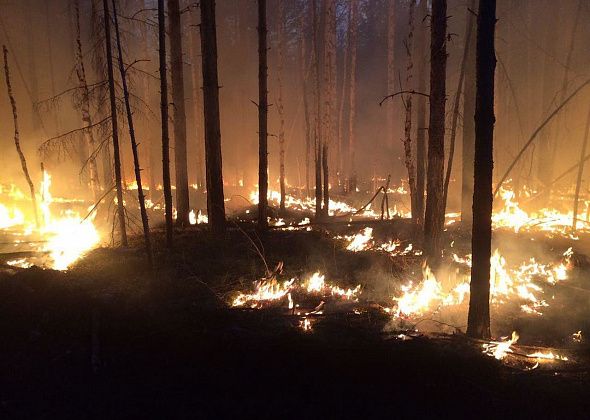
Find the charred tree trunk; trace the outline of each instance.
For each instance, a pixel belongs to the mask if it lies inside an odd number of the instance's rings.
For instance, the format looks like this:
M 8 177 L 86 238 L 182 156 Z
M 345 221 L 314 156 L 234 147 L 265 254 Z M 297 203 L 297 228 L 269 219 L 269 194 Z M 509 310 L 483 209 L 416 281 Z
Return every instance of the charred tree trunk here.
M 203 120 L 203 96 L 201 88 L 202 82 L 201 69 L 199 64 L 201 52 L 200 49 L 200 42 L 198 38 L 198 31 L 193 28 L 190 32 L 191 47 L 192 77 L 192 83 L 194 122 L 197 155 L 196 158 L 196 182 L 198 190 L 201 191 L 204 189 L 204 161 Z M 196 12 L 191 11 L 192 19 L 192 24 L 195 28 L 199 26 L 199 19 Z
M 419 219 L 416 207 L 416 185 L 414 161 L 412 154 L 412 103 L 413 99 L 412 94 L 408 94 L 405 101 L 405 113 L 404 136 L 403 144 L 404 144 L 405 165 L 408 173 L 408 181 L 410 192 L 411 206 L 412 223 L 417 224 Z M 406 77 L 406 84 L 405 88 L 409 90 L 413 90 L 413 63 L 412 52 L 414 32 L 414 11 L 415 1 L 411 0 L 409 6 L 409 30 L 406 45 L 407 58 Z
M 437 262 L 440 258 L 442 250 L 442 236 L 445 211 L 443 197 L 444 156 L 445 118 L 446 90 L 446 64 L 447 56 L 446 52 L 447 6 L 447 0 L 433 0 L 432 5 L 431 34 L 431 59 L 430 88 L 430 115 L 428 149 L 427 190 L 427 195 L 424 234 L 424 246 L 426 254 L 432 261 Z
M 8 62 L 8 51 L 5 45 L 3 45 L 4 68 L 5 72 L 5 77 L 9 99 L 11 104 L 14 126 L 14 141 L 17 153 L 19 157 L 22 169 L 28 185 L 29 186 L 34 216 L 37 227 L 41 226 L 38 216 L 35 192 L 35 188 L 29 173 L 25 157 L 20 145 L 20 138 L 18 122 L 16 102 L 13 93 L 10 78 L 10 74 Z
M 415 214 L 415 221 L 418 227 L 423 227 L 424 223 L 425 200 L 424 200 L 426 165 L 426 97 L 418 95 L 416 99 L 417 103 L 416 130 L 416 173 L 415 212 L 412 210 L 412 218 Z M 428 13 L 426 1 L 420 1 L 418 12 L 419 31 L 417 31 L 414 56 L 418 63 L 418 84 L 417 88 L 419 92 L 426 92 L 427 61 L 427 52 L 426 37 L 427 29 L 425 22 Z
M 473 18 L 472 11 L 475 6 L 475 0 L 472 0 L 471 7 L 467 10 L 466 23 L 465 39 L 458 84 L 454 99 L 453 106 L 451 129 L 450 144 L 449 154 L 444 184 L 444 207 L 446 208 L 450 180 L 452 172 L 454 154 L 455 150 L 455 143 L 458 120 L 460 103 L 460 100 L 464 83 L 465 71 L 470 49 L 472 48 L 471 39 L 471 33 L 473 25 Z
M 214 233 L 224 233 L 226 228 L 223 183 L 221 140 L 219 102 L 219 89 L 217 65 L 217 42 L 215 8 L 215 0 L 202 0 L 200 4 L 201 8 L 201 39 L 204 118 L 205 132 L 206 185 L 209 225 Z
M 168 90 L 166 60 L 166 35 L 165 12 L 164 0 L 158 0 L 158 28 L 159 50 L 160 95 L 161 124 L 162 150 L 163 187 L 165 206 L 166 242 L 168 248 L 173 247 L 173 210 L 170 171 L 170 155 L 169 134 L 168 119 L 169 121 L 168 102 Z
M 90 149 L 87 162 L 89 173 L 90 185 L 95 202 L 99 199 L 100 184 L 98 174 L 98 170 L 95 157 L 96 149 L 96 145 L 92 128 L 92 120 L 90 112 L 90 95 L 87 83 L 81 40 L 80 15 L 80 9 L 79 0 L 75 0 L 74 5 L 76 36 L 76 73 L 79 85 L 81 88 L 80 109 L 82 116 L 82 121 L 86 129 L 84 132 L 84 141 Z M 110 185 L 105 187 L 109 189 Z
M 285 196 L 286 192 L 285 177 L 285 122 L 283 98 L 283 77 L 284 45 L 284 9 L 283 0 L 278 0 L 277 17 L 277 35 L 278 41 L 277 56 L 277 72 L 278 90 L 277 105 L 279 120 L 279 131 L 278 135 L 279 145 L 279 170 L 280 192 L 280 212 L 284 214 L 285 208 Z
M 266 230 L 268 227 L 267 215 L 268 211 L 268 135 L 268 91 L 267 87 L 268 79 L 267 56 L 267 35 L 266 12 L 266 0 L 258 0 L 258 45 L 259 67 L 258 77 L 259 87 L 258 119 L 259 127 L 259 192 L 258 215 L 258 227 L 262 230 Z
M 177 223 L 180 227 L 189 225 L 189 190 L 188 173 L 186 119 L 184 89 L 183 54 L 182 50 L 181 19 L 179 0 L 168 0 L 169 35 L 170 39 L 171 72 L 173 110 L 175 171 Z
M 578 213 L 579 203 L 579 195 L 581 187 L 582 180 L 585 163 L 585 159 L 589 135 L 590 133 L 590 110 L 587 117 L 584 137 L 581 152 L 576 181 L 575 194 L 573 210 L 572 231 L 575 232 L 577 228 Z
M 475 126 L 474 117 L 475 113 L 476 71 L 476 53 L 475 48 L 471 48 L 466 57 L 465 68 L 463 115 L 462 150 L 462 171 L 461 178 L 462 182 L 461 197 L 461 219 L 463 223 L 469 226 L 472 222 L 473 180 L 474 175 L 473 170 L 475 139 Z M 476 37 L 475 24 L 475 20 L 471 19 L 471 28 L 469 32 L 470 37 L 469 44 L 475 46 Z
M 105 41 L 106 47 L 107 70 L 110 102 L 112 130 L 113 149 L 114 159 L 115 183 L 117 198 L 117 213 L 119 224 L 119 229 L 121 240 L 121 245 L 125 247 L 128 245 L 125 218 L 125 212 L 123 200 L 123 192 L 121 172 L 121 161 L 119 151 L 119 140 L 117 112 L 113 63 L 111 40 L 110 19 L 108 0 L 103 0 Z
M 476 76 L 477 83 L 475 125 L 476 132 L 475 151 L 475 166 L 473 213 L 472 246 L 473 262 L 471 272 L 470 297 L 467 334 L 472 337 L 486 339 L 490 337 L 490 315 L 489 311 L 490 289 L 490 274 L 491 240 L 492 229 L 491 224 L 493 196 L 492 192 L 493 158 L 493 138 L 495 118 L 494 113 L 494 78 L 496 62 L 494 41 L 496 20 L 496 0 L 480 0 L 479 7 L 477 37 L 477 53 Z
M 139 158 L 138 147 L 135 136 L 135 132 L 128 89 L 126 72 L 123 60 L 123 52 L 121 44 L 120 29 L 119 29 L 116 0 L 112 0 L 114 24 L 115 28 L 119 68 L 123 90 L 126 113 L 133 156 L 135 176 L 137 187 L 138 198 L 140 209 L 144 239 L 148 261 L 151 267 L 153 264 L 153 259 L 149 224 L 145 202 L 145 198 L 142 185 L 141 172 Z

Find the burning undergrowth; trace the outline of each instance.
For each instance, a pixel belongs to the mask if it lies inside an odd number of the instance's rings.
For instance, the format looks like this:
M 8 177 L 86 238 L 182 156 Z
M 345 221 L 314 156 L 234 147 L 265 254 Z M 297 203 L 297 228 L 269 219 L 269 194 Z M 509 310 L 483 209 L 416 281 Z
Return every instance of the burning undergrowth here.
M 250 291 L 238 294 L 230 304 L 235 307 L 257 310 L 274 310 L 277 314 L 298 318 L 297 327 L 306 332 L 311 332 L 334 313 L 347 313 L 351 316 L 361 316 L 367 313 L 379 314 L 389 320 L 383 324 L 384 334 L 401 339 L 411 339 L 412 335 L 433 332 L 456 333 L 465 330 L 468 304 L 471 255 L 460 251 L 468 248 L 458 233 L 448 235 L 453 238 L 445 251 L 444 263 L 435 270 L 423 264 L 422 251 L 408 239 L 392 239 L 390 235 L 383 235 L 379 228 L 348 226 L 349 233 L 341 232 L 331 235 L 344 253 L 366 255 L 388 260 L 395 268 L 390 273 L 368 270 L 358 286 L 346 289 L 335 285 L 339 283 L 321 272 L 280 280 L 276 278 L 259 280 Z M 580 262 L 585 260 L 570 247 L 547 250 L 537 242 L 531 247 L 522 237 L 518 247 L 513 240 L 505 245 L 499 236 L 491 261 L 491 301 L 493 331 L 509 334 L 516 327 L 523 336 L 528 346 L 516 348 L 516 341 L 502 340 L 482 344 L 482 352 L 510 362 L 528 369 L 543 363 L 572 361 L 563 352 L 542 348 L 544 344 L 558 345 L 571 342 L 571 336 L 587 326 L 581 313 L 570 317 L 567 323 L 563 323 L 564 312 L 571 303 L 581 309 L 572 298 L 572 291 L 580 287 Z M 543 331 L 548 323 L 562 326 L 562 331 L 549 338 Z M 319 286 L 315 288 L 309 286 L 316 281 Z

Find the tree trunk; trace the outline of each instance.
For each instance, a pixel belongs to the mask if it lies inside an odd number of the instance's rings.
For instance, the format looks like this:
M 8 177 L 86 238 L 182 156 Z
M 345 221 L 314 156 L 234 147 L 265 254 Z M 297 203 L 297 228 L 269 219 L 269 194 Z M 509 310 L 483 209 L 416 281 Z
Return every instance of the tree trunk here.
M 347 90 L 349 84 L 348 79 L 350 75 L 348 70 L 350 58 L 350 43 L 351 21 L 352 15 L 351 11 L 352 7 L 352 2 L 348 2 L 347 8 L 348 16 L 348 29 L 345 40 L 342 75 L 341 90 L 338 115 L 337 130 L 337 165 L 336 169 L 338 182 L 338 186 L 340 187 L 344 165 L 345 147 L 345 138 L 344 121 Z
M 444 207 L 446 208 L 450 180 L 452 172 L 454 154 L 455 150 L 455 143 L 458 120 L 461 94 L 463 89 L 466 67 L 470 49 L 472 48 L 471 39 L 471 35 L 473 24 L 473 16 L 472 11 L 475 7 L 475 0 L 471 0 L 471 4 L 466 13 L 466 26 L 464 47 L 457 89 L 455 95 L 453 105 L 449 155 L 444 183 Z
M 466 226 L 470 226 L 472 222 L 473 182 L 474 173 L 473 171 L 475 136 L 475 127 L 474 116 L 475 112 L 476 72 L 476 53 L 475 48 L 471 48 L 466 57 L 465 72 L 463 114 L 462 151 L 462 171 L 461 178 L 462 182 L 461 197 L 461 220 Z M 469 44 L 474 46 L 476 40 L 475 19 L 470 19 L 471 27 Z
M 277 107 L 279 119 L 279 131 L 278 135 L 279 145 L 279 162 L 280 198 L 280 212 L 284 214 L 285 208 L 285 196 L 286 192 L 285 177 L 285 122 L 283 98 L 283 80 L 284 43 L 284 7 L 283 0 L 278 0 L 277 17 L 277 36 L 278 40 L 277 57 L 277 74 L 278 88 Z
M 418 224 L 418 216 L 416 206 L 416 185 L 414 161 L 412 154 L 412 108 L 413 94 L 408 94 L 405 101 L 405 113 L 404 136 L 403 144 L 404 146 L 405 164 L 408 174 L 408 182 L 410 191 L 412 220 L 414 224 Z M 414 11 L 415 1 L 411 0 L 409 6 L 409 30 L 406 45 L 407 58 L 406 77 L 406 84 L 405 89 L 413 90 L 413 66 L 412 52 L 414 32 Z
M 198 38 L 198 31 L 194 29 L 198 27 L 200 23 L 196 12 L 191 11 L 192 19 L 192 26 L 195 26 L 190 31 L 192 72 L 191 70 L 192 79 L 194 124 L 196 144 L 196 179 L 197 189 L 201 192 L 204 188 L 204 161 L 203 120 L 203 94 L 201 89 L 202 81 L 201 71 L 199 62 L 201 53 L 200 48 L 200 42 Z
M 347 169 L 349 181 L 349 189 L 355 192 L 356 186 L 356 163 L 355 154 L 356 142 L 355 133 L 356 111 L 356 102 L 357 54 L 358 14 L 359 0 L 351 0 L 351 16 L 350 39 L 350 65 L 349 88 L 349 107 L 348 130 L 348 148 Z
M 323 181 L 323 201 L 324 203 L 323 212 L 325 216 L 329 216 L 329 172 L 328 168 L 329 164 L 329 150 L 335 139 L 335 127 L 336 85 L 336 7 L 335 0 L 324 0 L 324 23 L 323 56 L 324 60 L 323 65 L 323 101 L 324 105 L 323 114 L 322 155 Z
M 491 223 L 493 196 L 492 192 L 493 158 L 493 139 L 495 118 L 494 113 L 494 76 L 496 63 L 494 42 L 496 19 L 496 0 L 480 0 L 477 31 L 476 96 L 475 128 L 476 132 L 475 148 L 473 218 L 472 241 L 472 262 L 467 334 L 472 337 L 486 339 L 490 338 L 490 315 L 489 311 L 490 289 L 490 268 L 492 227 Z
M 111 115 L 113 147 L 115 178 L 115 183 L 117 198 L 117 213 L 119 224 L 120 237 L 122 246 L 126 247 L 128 244 L 125 219 L 125 212 L 123 200 L 123 192 L 121 172 L 121 161 L 119 151 L 119 144 L 117 110 L 115 91 L 112 50 L 111 41 L 110 18 L 108 0 L 103 0 L 105 41 L 106 47 L 107 70 L 109 89 Z
M 148 147 L 148 159 L 149 173 L 148 182 L 149 196 L 152 201 L 156 201 L 156 196 L 157 184 L 156 179 L 157 157 L 157 142 L 152 132 L 152 128 L 151 121 L 146 121 L 145 126 L 145 138 L 147 139 Z M 143 90 L 143 99 L 146 104 L 151 104 L 152 99 L 150 81 L 151 74 L 144 74 L 142 78 Z M 149 49 L 148 26 L 146 23 L 141 26 L 142 48 L 142 54 L 147 59 L 150 55 Z M 148 9 L 148 0 L 144 0 L 140 3 L 144 9 Z
M 166 59 L 166 35 L 165 12 L 164 0 L 158 0 L 158 28 L 159 50 L 160 95 L 161 124 L 162 146 L 162 152 L 163 186 L 165 206 L 166 244 L 168 248 L 172 248 L 173 244 L 173 210 L 170 171 L 170 155 L 169 134 L 168 119 L 169 121 L 168 102 L 168 91 Z
M 259 67 L 258 77 L 259 87 L 258 119 L 259 127 L 259 192 L 258 215 L 258 228 L 265 231 L 268 227 L 268 222 L 267 218 L 268 208 L 268 124 L 268 93 L 267 84 L 268 80 L 267 55 L 267 35 L 266 12 L 266 0 L 258 0 L 258 45 Z
M 308 62 L 307 55 L 305 29 L 305 14 L 303 10 L 300 20 L 300 72 L 303 100 L 305 124 L 305 179 L 306 197 L 310 197 L 311 190 L 310 187 L 310 165 L 311 143 L 311 128 L 310 113 L 308 97 L 309 63 Z
M 179 0 L 167 0 L 168 10 L 171 65 L 171 74 L 173 109 L 174 138 L 175 175 L 176 191 L 176 201 L 177 219 L 176 223 L 180 226 L 185 226 L 189 225 L 189 192 L 187 150 L 186 116 L 185 109 L 184 84 L 182 41 L 181 31 L 182 29 Z
M 556 134 L 555 125 L 552 124 L 547 126 L 541 134 L 539 141 L 538 158 L 537 177 L 543 188 L 543 194 L 539 196 L 544 203 L 550 199 L 550 183 L 553 177 L 553 171 L 555 160 L 554 152 L 556 144 Z M 554 61 L 557 54 L 557 41 L 560 38 L 550 31 L 546 31 L 543 45 L 545 49 L 545 57 L 543 71 L 542 96 L 542 108 L 543 116 L 548 115 L 555 99 L 555 92 L 558 87 Z M 546 1 L 544 9 L 541 9 L 546 18 L 545 24 L 549 27 L 559 27 L 561 7 L 553 1 Z
M 590 110 L 587 117 L 584 137 L 581 152 L 576 181 L 575 194 L 573 210 L 572 231 L 575 232 L 577 228 L 578 213 L 579 201 L 579 196 L 583 175 L 588 140 L 590 132 Z
M 318 10 L 317 0 L 312 0 L 311 7 L 313 31 L 312 42 L 312 57 L 313 65 L 312 65 L 314 85 L 313 96 L 315 108 L 314 125 L 314 153 L 315 175 L 315 216 L 317 220 L 322 217 L 322 171 L 321 167 L 322 163 L 322 116 L 321 111 L 322 107 L 321 103 L 322 97 L 320 78 L 320 46 L 319 42 L 320 34 L 320 23 L 318 17 Z
M 445 122 L 446 84 L 446 64 L 447 56 L 446 52 L 447 6 L 447 0 L 432 0 L 431 36 L 430 109 L 429 135 L 428 146 L 427 194 L 424 235 L 424 246 L 426 254 L 435 264 L 440 258 L 442 250 L 442 236 L 445 212 L 443 196 L 444 156 Z
M 82 89 L 81 95 L 80 108 L 83 123 L 86 128 L 84 131 L 84 141 L 90 149 L 88 157 L 87 164 L 89 171 L 90 185 L 95 202 L 99 200 L 100 184 L 95 156 L 96 150 L 96 145 L 92 128 L 92 120 L 90 112 L 90 95 L 87 83 L 81 40 L 80 15 L 80 9 L 79 0 L 75 0 L 74 5 L 76 36 L 76 73 L 79 85 Z M 110 185 L 105 187 L 110 189 Z
M 153 266 L 153 259 L 149 223 L 146 209 L 144 192 L 143 191 L 140 166 L 138 148 L 135 136 L 135 132 L 130 103 L 126 72 L 123 60 L 123 52 L 121 44 L 120 30 L 119 28 L 116 4 L 116 0 L 112 0 L 114 22 L 116 37 L 119 69 L 122 83 L 126 113 L 133 156 L 135 176 L 143 230 L 144 240 L 149 265 Z
M 417 225 L 422 228 L 424 224 L 424 212 L 425 204 L 424 200 L 426 165 L 426 110 L 427 98 L 419 94 L 416 99 L 417 103 L 416 134 L 416 174 L 415 211 L 412 212 L 412 218 L 415 212 L 415 221 Z M 427 60 L 427 50 L 426 39 L 427 27 L 425 22 L 428 12 L 426 1 L 420 1 L 418 9 L 418 15 L 419 29 L 416 34 L 416 41 L 414 51 L 414 55 L 418 63 L 418 84 L 417 88 L 419 92 L 426 92 Z
M 8 94 L 12 109 L 14 126 L 14 141 L 17 153 L 18 154 L 23 172 L 28 185 L 29 186 L 34 216 L 37 227 L 40 227 L 40 222 L 38 216 L 35 192 L 35 188 L 29 173 L 25 157 L 20 145 L 20 138 L 18 122 L 16 102 L 13 93 L 10 78 L 10 74 L 8 62 L 8 51 L 5 45 L 3 45 L 4 68 L 5 72 L 5 78 Z
M 388 0 L 387 11 L 387 92 L 396 92 L 396 83 L 397 75 L 395 63 L 395 37 L 396 5 L 397 0 Z M 389 145 L 393 147 L 396 142 L 395 122 L 396 116 L 396 109 L 394 101 L 389 101 L 386 105 L 387 119 L 388 141 Z
M 202 62 L 203 95 L 205 134 L 206 183 L 209 225 L 214 233 L 223 233 L 226 227 L 225 218 L 225 210 L 223 184 L 221 141 L 219 104 L 219 89 L 217 65 L 217 41 L 215 11 L 215 0 L 202 0 L 200 4 L 201 8 L 201 40 Z

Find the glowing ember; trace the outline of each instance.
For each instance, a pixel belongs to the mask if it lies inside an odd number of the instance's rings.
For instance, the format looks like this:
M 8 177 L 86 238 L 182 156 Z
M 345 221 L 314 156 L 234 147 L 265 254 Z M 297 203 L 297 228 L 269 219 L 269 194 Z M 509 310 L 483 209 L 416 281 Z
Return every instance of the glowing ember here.
M 552 351 L 544 352 L 542 352 L 538 351 L 540 352 L 530 353 L 532 354 L 527 354 L 527 357 L 531 358 L 542 359 L 550 360 L 554 360 L 569 361 L 568 357 L 553 353 Z
M 6 262 L 7 265 L 15 267 L 24 268 L 30 268 L 33 264 L 27 261 L 26 258 L 22 258 L 18 259 L 12 260 Z
M 312 325 L 312 323 L 310 319 L 304 317 L 304 318 L 300 320 L 299 327 L 305 332 L 311 332 L 313 328 Z
M 577 332 L 572 334 L 572 340 L 577 343 L 581 343 L 583 340 L 582 332 L 581 330 Z

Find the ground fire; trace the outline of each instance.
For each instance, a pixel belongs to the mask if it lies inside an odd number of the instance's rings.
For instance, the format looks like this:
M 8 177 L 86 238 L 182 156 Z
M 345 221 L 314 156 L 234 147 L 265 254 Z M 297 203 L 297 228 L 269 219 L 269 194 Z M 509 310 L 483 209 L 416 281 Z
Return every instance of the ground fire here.
M 0 106 L 2 143 L 0 189 L 0 417 L 5 418 L 186 418 L 300 418 L 465 417 L 586 418 L 589 412 L 590 360 L 590 190 L 588 175 L 590 120 L 589 28 L 590 6 L 582 0 L 53 0 L 0 1 Z

